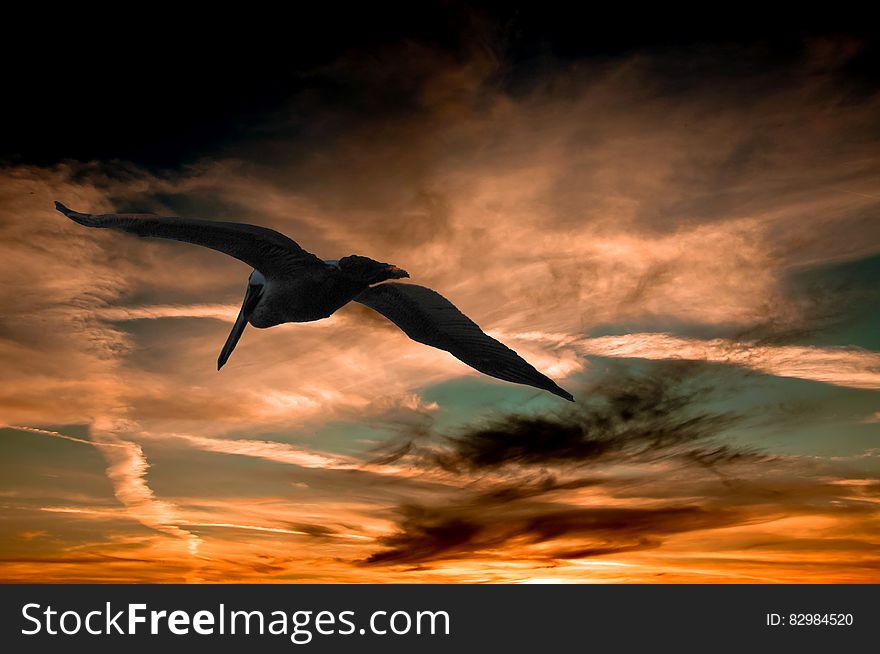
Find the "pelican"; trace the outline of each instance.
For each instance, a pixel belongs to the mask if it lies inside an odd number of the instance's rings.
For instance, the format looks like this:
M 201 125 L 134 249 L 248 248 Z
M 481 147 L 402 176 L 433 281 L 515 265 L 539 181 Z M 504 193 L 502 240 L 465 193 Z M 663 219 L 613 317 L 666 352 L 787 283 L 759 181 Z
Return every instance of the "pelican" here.
M 446 298 L 429 288 L 409 283 L 396 283 L 387 281 L 410 277 L 408 273 L 397 266 L 357 255 L 350 255 L 337 260 L 324 260 L 305 250 L 290 238 L 272 229 L 248 224 L 205 220 L 161 217 L 150 214 L 88 214 L 74 211 L 55 201 L 56 209 L 75 222 L 88 227 L 113 229 L 144 237 L 154 237 L 192 243 L 222 252 L 244 262 L 253 268 L 239 314 L 218 358 L 218 371 L 227 362 L 248 323 L 261 329 L 288 322 L 309 322 L 326 318 L 351 301 L 365 305 L 387 318 L 413 340 L 448 352 L 470 367 L 492 377 L 545 390 L 572 402 L 574 397 L 510 349 L 485 333 Z

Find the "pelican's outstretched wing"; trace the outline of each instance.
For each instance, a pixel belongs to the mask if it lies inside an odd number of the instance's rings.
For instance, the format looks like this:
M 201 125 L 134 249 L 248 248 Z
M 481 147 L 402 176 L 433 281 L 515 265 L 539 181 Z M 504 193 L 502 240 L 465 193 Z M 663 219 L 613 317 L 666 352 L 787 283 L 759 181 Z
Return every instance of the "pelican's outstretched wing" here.
M 355 297 L 355 301 L 374 309 L 397 325 L 412 339 L 418 342 L 447 351 L 466 364 L 487 375 L 500 379 L 543 389 L 574 402 L 573 396 L 537 370 L 512 350 L 483 332 L 479 326 L 462 313 L 447 299 L 431 289 L 413 284 L 384 283 L 368 288 Z
M 56 209 L 76 222 L 89 227 L 116 229 L 144 237 L 163 238 L 196 244 L 222 252 L 247 263 L 267 276 L 294 273 L 305 268 L 326 269 L 325 264 L 316 256 L 303 249 L 295 242 L 282 234 L 271 229 L 247 224 L 193 219 L 159 217 L 148 214 L 109 214 L 97 215 L 75 212 L 56 201 Z

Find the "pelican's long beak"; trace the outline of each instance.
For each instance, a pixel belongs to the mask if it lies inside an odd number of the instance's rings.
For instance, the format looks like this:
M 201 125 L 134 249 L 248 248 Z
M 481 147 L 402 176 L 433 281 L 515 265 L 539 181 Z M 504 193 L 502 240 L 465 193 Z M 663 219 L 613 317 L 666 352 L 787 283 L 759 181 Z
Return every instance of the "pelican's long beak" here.
M 410 277 L 409 273 L 395 265 L 388 264 L 386 270 L 388 271 L 390 278 L 397 279 Z
M 247 324 L 250 317 L 259 301 L 263 291 L 263 286 L 259 285 L 249 284 L 246 293 L 242 306 L 234 325 L 222 349 L 218 359 L 218 371 L 223 367 L 237 344 Z

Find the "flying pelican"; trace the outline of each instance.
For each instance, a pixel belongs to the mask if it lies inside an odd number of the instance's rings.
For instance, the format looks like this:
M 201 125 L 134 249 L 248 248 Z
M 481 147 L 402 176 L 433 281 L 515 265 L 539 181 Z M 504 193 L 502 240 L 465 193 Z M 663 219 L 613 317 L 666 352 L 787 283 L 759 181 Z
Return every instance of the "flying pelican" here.
M 287 322 L 308 322 L 326 318 L 351 300 L 365 305 L 389 319 L 413 340 L 449 352 L 464 363 L 485 374 L 499 379 L 543 389 L 572 402 L 573 396 L 537 370 L 512 350 L 489 336 L 442 295 L 426 287 L 407 283 L 393 283 L 386 280 L 408 278 L 409 274 L 395 265 L 378 262 L 364 256 L 352 255 L 336 260 L 322 260 L 279 232 L 263 227 L 247 224 L 204 220 L 160 217 L 150 214 L 87 214 L 74 211 L 55 201 L 56 209 L 72 220 L 87 227 L 116 229 L 143 237 L 155 237 L 192 243 L 223 252 L 253 267 L 239 314 L 218 358 L 218 371 L 226 363 L 248 323 L 257 328 L 266 328 Z

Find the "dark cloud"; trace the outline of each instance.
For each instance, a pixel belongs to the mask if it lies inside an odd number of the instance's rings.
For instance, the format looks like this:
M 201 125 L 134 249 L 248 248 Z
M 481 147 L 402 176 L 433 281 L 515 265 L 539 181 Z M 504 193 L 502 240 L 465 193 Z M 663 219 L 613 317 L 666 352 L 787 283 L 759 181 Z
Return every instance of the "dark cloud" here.
M 724 379 L 702 364 L 673 362 L 649 365 L 639 373 L 617 367 L 583 396 L 588 400 L 568 411 L 544 416 L 502 415 L 484 424 L 463 429 L 454 435 L 414 438 L 385 451 L 383 463 L 405 462 L 419 466 L 426 474 L 446 476 L 449 491 L 424 503 L 404 502 L 395 510 L 396 531 L 379 542 L 384 547 L 360 562 L 364 565 L 428 566 L 445 560 L 490 559 L 502 553 L 505 559 L 555 562 L 660 548 L 671 538 L 694 531 L 753 526 L 773 522 L 782 517 L 826 515 L 856 524 L 875 515 L 876 480 L 837 481 L 853 473 L 810 458 L 770 456 L 725 437 L 729 427 L 791 420 L 785 411 L 774 405 L 756 407 L 748 418 L 722 410 L 724 395 L 716 386 Z M 765 547 L 768 537 L 757 532 L 755 547 Z
M 691 502 L 671 495 L 664 506 L 582 507 L 564 500 L 583 488 L 625 494 L 641 481 L 618 479 L 605 471 L 616 465 L 649 464 L 672 460 L 683 470 L 705 471 L 762 461 L 760 453 L 720 441 L 725 430 L 742 418 L 710 407 L 709 401 L 716 395 L 701 365 L 675 362 L 659 364 L 640 374 L 617 369 L 583 396 L 590 398 L 567 412 L 541 416 L 508 415 L 430 443 L 421 438 L 396 445 L 376 459 L 383 464 L 404 461 L 455 476 L 464 488 L 455 499 L 434 506 L 406 504 L 398 508 L 398 531 L 381 541 L 386 548 L 368 557 L 365 564 L 411 564 L 464 556 L 503 547 L 508 555 L 519 549 L 545 544 L 535 558 L 578 558 L 658 547 L 667 535 L 742 523 L 745 512 L 722 501 Z M 725 475 L 717 475 L 713 484 L 722 490 L 702 490 L 702 497 L 731 491 Z M 594 474 L 586 475 L 580 470 L 587 465 Z M 658 474 L 647 470 L 648 481 Z
M 406 506 L 401 509 L 400 531 L 382 540 L 387 549 L 373 554 L 366 560 L 367 564 L 416 563 L 454 557 L 515 544 L 526 546 L 550 542 L 562 538 L 578 538 L 582 545 L 552 548 L 540 553 L 539 558 L 577 558 L 657 547 L 665 535 L 735 524 L 743 519 L 734 511 L 724 509 L 712 510 L 697 506 L 677 506 L 652 509 L 634 508 L 566 508 L 559 506 L 534 507 L 534 514 L 520 507 L 507 511 L 500 510 L 488 511 L 489 507 L 437 507 L 433 508 Z
M 480 497 L 487 501 L 505 502 L 543 495 L 554 491 L 575 490 L 592 486 L 599 486 L 608 481 L 602 477 L 582 477 L 569 480 L 560 480 L 554 475 L 543 471 L 533 479 L 522 478 L 510 483 L 501 482 L 494 485 L 488 490 L 482 493 Z
M 703 404 L 714 392 L 702 374 L 703 365 L 687 362 L 670 362 L 656 365 L 646 374 L 634 374 L 616 371 L 582 394 L 583 400 L 568 411 L 540 416 L 520 415 L 501 416 L 442 439 L 440 446 L 412 441 L 398 444 L 377 456 L 376 462 L 390 463 L 403 458 L 414 459 L 421 464 L 455 472 L 474 472 L 507 466 L 580 465 L 615 458 L 650 459 L 678 454 L 709 463 L 745 455 L 712 441 L 741 418 L 733 413 L 711 409 Z
M 554 562 L 662 547 L 667 539 L 694 531 L 753 526 L 773 522 L 783 517 L 823 515 L 855 525 L 867 524 L 877 515 L 871 498 L 876 496 L 876 482 L 861 484 L 858 489 L 829 481 L 830 470 L 814 470 L 800 462 L 725 458 L 725 463 L 737 476 L 733 482 L 723 474 L 706 476 L 699 462 L 683 462 L 675 468 L 643 469 L 639 476 L 576 478 L 560 484 L 551 477 L 517 487 L 513 479 L 489 483 L 489 490 L 474 489 L 463 476 L 463 490 L 431 505 L 404 504 L 397 509 L 397 531 L 379 541 L 383 548 L 360 562 L 364 565 L 427 565 L 444 560 L 489 559 L 502 555 L 504 559 Z M 739 547 L 786 549 L 789 538 L 758 532 Z M 579 488 L 599 491 L 587 505 L 580 504 L 575 493 Z M 820 545 L 828 550 L 841 549 L 832 539 Z M 613 463 L 625 466 L 625 457 Z

